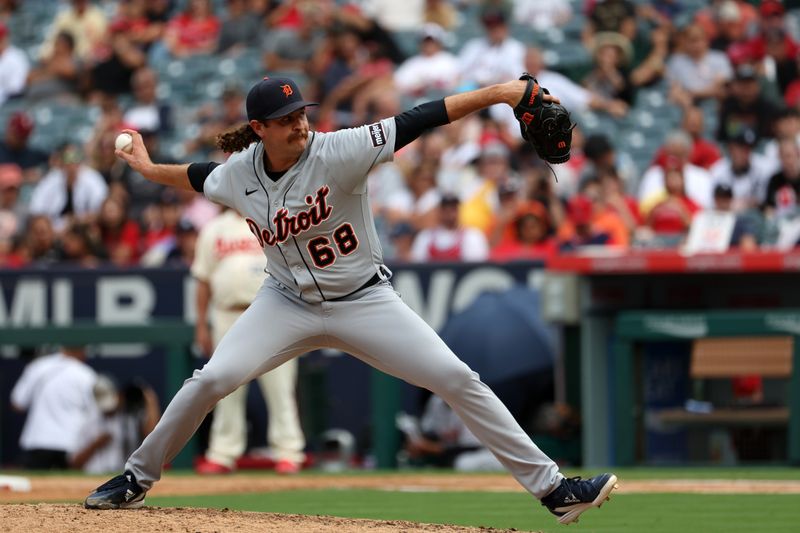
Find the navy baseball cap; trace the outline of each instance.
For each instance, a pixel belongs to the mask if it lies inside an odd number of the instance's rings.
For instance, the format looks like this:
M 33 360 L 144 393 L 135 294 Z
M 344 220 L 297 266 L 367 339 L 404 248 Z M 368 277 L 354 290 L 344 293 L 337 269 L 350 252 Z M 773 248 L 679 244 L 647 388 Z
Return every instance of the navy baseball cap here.
M 319 104 L 303 100 L 301 93 L 295 82 L 288 78 L 272 78 L 266 77 L 250 89 L 246 99 L 246 108 L 248 120 L 261 120 L 278 118 L 289 114 L 301 108 Z

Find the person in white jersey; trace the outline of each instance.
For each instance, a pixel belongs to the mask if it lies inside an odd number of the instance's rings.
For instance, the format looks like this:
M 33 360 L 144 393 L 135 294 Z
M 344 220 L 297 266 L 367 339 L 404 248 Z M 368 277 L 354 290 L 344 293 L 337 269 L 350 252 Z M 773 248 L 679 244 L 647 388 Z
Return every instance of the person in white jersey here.
M 197 281 L 197 307 L 196 342 L 209 357 L 229 329 L 253 301 L 264 281 L 265 260 L 262 249 L 254 238 L 245 219 L 232 209 L 226 209 L 204 226 L 198 237 L 191 272 Z M 290 474 L 298 472 L 304 460 L 305 439 L 300 425 L 295 394 L 297 378 L 297 360 L 296 357 L 257 378 L 268 409 L 268 428 L 267 439 L 277 472 L 281 474 Z M 247 442 L 246 415 L 247 383 L 219 401 L 214 409 L 208 448 L 204 457 L 195 467 L 196 472 L 203 474 L 222 474 L 231 472 L 235 467 L 236 461 L 245 451 Z
M 58 352 L 36 358 L 28 365 L 12 389 L 10 400 L 13 409 L 28 413 L 19 441 L 24 456 L 23 467 L 30 469 L 66 469 L 73 466 L 73 457 L 81 450 L 81 430 L 87 422 L 100 416 L 92 390 L 98 375 L 86 362 L 86 350 L 82 347 L 62 347 Z
M 138 133 L 127 130 L 133 137 L 133 153 L 117 151 L 117 155 L 148 179 L 169 186 L 195 190 L 241 213 L 267 257 L 269 274 L 254 301 L 224 336 L 207 364 L 184 383 L 165 411 L 157 427 L 127 460 L 125 472 L 97 488 L 83 502 L 88 509 L 113 509 L 143 506 L 146 492 L 160 479 L 162 467 L 180 451 L 215 404 L 237 387 L 303 353 L 323 347 L 342 350 L 380 370 L 432 391 L 450 405 L 470 430 L 514 477 L 563 523 L 574 522 L 584 511 L 602 504 L 616 486 L 617 478 L 609 472 L 586 480 L 564 477 L 556 464 L 535 445 L 496 396 L 465 363 L 458 358 L 428 325 L 405 304 L 391 286 L 368 202 L 367 175 L 374 166 L 392 160 L 394 153 L 427 130 L 456 120 L 494 104 L 518 105 L 528 85 L 519 79 L 439 99 L 369 125 L 329 133 L 311 132 L 304 108 L 313 104 L 304 100 L 293 79 L 267 77 L 250 88 L 246 101 L 248 123 L 219 137 L 218 147 L 232 154 L 225 164 L 199 163 L 176 165 L 153 164 Z M 544 95 L 545 101 L 558 101 L 554 96 Z

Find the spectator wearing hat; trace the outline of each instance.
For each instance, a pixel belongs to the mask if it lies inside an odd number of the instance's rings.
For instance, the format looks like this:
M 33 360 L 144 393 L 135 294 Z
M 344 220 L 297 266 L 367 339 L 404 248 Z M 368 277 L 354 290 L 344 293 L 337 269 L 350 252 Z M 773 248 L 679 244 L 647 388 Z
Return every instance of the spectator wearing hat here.
M 108 187 L 101 174 L 84 163 L 84 154 L 78 145 L 66 144 L 57 154 L 56 163 L 37 185 L 32 194 L 30 204 L 30 214 L 45 215 L 49 217 L 57 231 L 64 229 L 70 220 L 85 221 L 96 216 L 108 192 Z
M 634 88 L 630 82 L 627 68 L 633 57 L 633 48 L 629 40 L 620 34 L 612 32 L 601 32 L 594 35 L 592 46 L 593 68 L 583 80 L 581 84 L 594 94 L 609 100 L 622 100 L 628 105 L 632 104 Z
M 576 251 L 588 246 L 607 246 L 618 244 L 614 242 L 611 229 L 605 226 L 605 221 L 599 222 L 596 215 L 595 204 L 591 199 L 581 193 L 570 199 L 567 205 L 567 217 L 558 229 L 559 250 L 564 251 Z
M 727 142 L 728 155 L 713 165 L 710 170 L 712 180 L 715 185 L 725 185 L 733 190 L 733 210 L 739 212 L 760 206 L 764 202 L 767 185 L 771 176 L 777 171 L 776 161 L 770 160 L 764 156 L 753 151 L 756 144 L 756 135 L 754 131 L 748 128 L 743 128 Z
M 698 13 L 694 20 L 703 27 L 710 39 L 710 45 L 713 49 L 728 53 L 729 58 L 734 62 L 737 56 L 735 49 L 743 45 L 749 37 L 748 29 L 757 23 L 758 15 L 753 6 L 737 0 L 723 0 L 713 2 L 710 10 L 703 10 L 706 14 Z M 706 16 L 711 16 L 707 21 L 702 19 Z
M 75 44 L 75 39 L 70 33 L 63 31 L 56 35 L 52 49 L 49 55 L 41 57 L 38 63 L 31 71 L 28 78 L 28 89 L 26 93 L 26 98 L 35 101 L 51 99 L 62 101 L 77 100 L 80 93 L 84 70 L 84 62 L 76 55 Z
M 718 213 L 731 213 L 735 218 L 734 225 L 730 240 L 730 246 L 737 248 L 742 251 L 753 251 L 758 248 L 757 233 L 757 219 L 748 214 L 735 212 L 734 203 L 735 202 L 733 189 L 727 184 L 718 183 L 714 189 L 714 211 Z
M 0 106 L 11 97 L 21 94 L 25 89 L 30 66 L 27 57 L 23 51 L 11 44 L 9 31 L 7 26 L 0 20 Z
M 71 0 L 68 8 L 58 13 L 43 44 L 40 48 L 40 58 L 44 59 L 51 55 L 57 36 L 63 32 L 69 33 L 75 40 L 75 48 L 78 58 L 83 62 L 91 61 L 96 53 L 104 48 L 107 44 L 107 38 L 108 21 L 102 9 L 94 4 L 89 0 Z
M 558 236 L 563 241 L 568 241 L 575 237 L 575 233 L 581 233 L 575 226 L 584 223 L 584 219 L 588 217 L 588 224 L 594 234 L 608 234 L 608 240 L 604 243 L 611 246 L 626 247 L 630 244 L 630 238 L 633 230 L 638 224 L 638 211 L 628 206 L 624 195 L 621 191 L 615 190 L 607 183 L 603 185 L 599 176 L 583 182 L 577 195 L 578 200 L 574 202 L 570 200 L 567 205 L 567 220 L 559 227 Z M 609 178 L 605 175 L 610 170 L 605 170 L 602 175 L 605 180 Z
M 21 168 L 26 182 L 37 182 L 41 173 L 41 168 L 48 160 L 47 154 L 28 145 L 28 141 L 35 126 L 30 116 L 23 111 L 17 111 L 10 116 L 6 125 L 6 132 L 4 137 L 0 142 L 0 163 L 13 163 Z
M 790 138 L 784 138 L 778 142 L 778 152 L 780 164 L 780 168 L 770 179 L 768 183 L 763 208 L 764 213 L 768 216 L 782 217 L 795 214 L 800 204 L 800 148 L 795 140 Z
M 667 171 L 675 169 L 679 170 L 685 187 L 686 195 L 696 204 L 705 208 L 711 207 L 713 199 L 712 194 L 713 184 L 709 172 L 705 169 L 694 165 L 689 162 L 689 158 L 692 148 L 692 140 L 686 132 L 677 130 L 668 135 L 661 149 L 663 157 L 653 163 L 644 173 L 640 181 L 637 196 L 642 212 L 648 211 L 650 207 L 666 193 L 666 182 L 665 175 Z
M 414 239 L 417 233 L 416 229 L 409 222 L 400 222 L 392 226 L 389 232 L 389 238 L 391 245 L 390 258 L 393 263 L 408 263 L 413 261 L 412 250 Z
M 427 95 L 443 93 L 449 94 L 455 89 L 459 79 L 459 62 L 455 55 L 445 49 L 445 43 L 448 37 L 446 31 L 439 25 L 432 23 L 426 23 L 421 30 L 419 53 L 409 58 L 398 67 L 394 74 L 394 83 L 401 96 L 408 98 L 417 98 Z
M 682 30 L 679 37 L 678 52 L 674 53 L 667 61 L 667 77 L 671 85 L 670 92 L 672 99 L 684 106 L 692 105 L 706 99 L 718 99 L 723 97 L 725 84 L 733 78 L 733 71 L 729 59 L 724 53 L 710 48 L 708 38 L 701 26 L 693 23 Z
M 717 140 L 725 142 L 743 127 L 748 127 L 756 132 L 759 139 L 772 137 L 772 125 L 780 109 L 763 93 L 756 70 L 751 64 L 742 64 L 736 68 L 735 82 L 730 84 L 727 95 L 720 106 L 718 123 Z
M 541 203 L 534 201 L 529 201 L 519 206 L 514 217 L 508 224 L 507 237 L 491 250 L 490 257 L 493 261 L 503 262 L 517 260 L 545 260 L 556 254 L 558 250 L 557 242 L 550 233 L 550 226 L 547 211 Z
M 198 233 L 197 228 L 188 220 L 184 218 L 179 221 L 175 229 L 175 238 L 174 245 L 165 258 L 165 264 L 179 266 L 191 266 L 194 259 L 196 245 Z
M 475 262 L 487 260 L 489 254 L 489 247 L 484 233 L 474 228 L 464 227 L 459 224 L 459 206 L 460 202 L 457 196 L 450 194 L 443 194 L 440 201 L 438 213 L 440 218 L 436 227 L 423 230 L 417 234 L 412 245 L 411 256 L 414 262 Z
M 482 87 L 505 80 L 518 78 L 524 70 L 525 52 L 525 46 L 518 40 L 511 36 L 507 22 L 507 14 L 500 8 L 489 5 L 481 12 L 481 20 L 485 35 L 468 40 L 462 48 L 459 57 L 462 83 L 475 87 Z

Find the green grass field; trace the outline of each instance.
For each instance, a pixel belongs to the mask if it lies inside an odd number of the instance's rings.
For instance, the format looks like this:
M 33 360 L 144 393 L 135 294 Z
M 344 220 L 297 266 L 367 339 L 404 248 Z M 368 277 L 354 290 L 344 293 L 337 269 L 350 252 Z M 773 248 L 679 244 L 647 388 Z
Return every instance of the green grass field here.
M 412 493 L 365 490 L 315 491 L 304 490 L 288 492 L 211 496 L 148 498 L 149 505 L 227 508 L 252 511 L 328 515 L 386 520 L 403 520 L 501 528 L 515 528 L 522 531 L 556 532 L 562 529 L 547 512 L 524 494 L 467 492 Z M 589 511 L 581 519 L 580 532 L 645 532 L 649 533 L 700 532 L 796 532 L 800 523 L 800 498 L 796 495 L 699 495 L 677 494 L 629 494 L 615 496 L 602 509 Z
M 181 497 L 148 497 L 149 505 L 165 506 L 226 508 L 253 511 L 322 515 L 389 520 L 404 520 L 549 532 L 564 531 L 551 516 L 530 497 L 523 493 L 471 492 L 404 492 L 373 490 L 298 490 L 281 492 Z M 643 532 L 649 533 L 734 532 L 793 532 L 800 531 L 800 496 L 765 494 L 741 495 L 684 494 L 616 494 L 602 509 L 591 511 L 584 515 L 576 532 Z M 749 479 L 800 480 L 800 469 L 756 468 L 721 469 L 715 468 L 668 469 L 639 468 L 627 470 L 614 469 L 623 484 L 626 479 Z M 386 472 L 375 473 L 353 473 L 352 475 L 392 475 Z M 437 472 L 425 472 L 435 476 Z

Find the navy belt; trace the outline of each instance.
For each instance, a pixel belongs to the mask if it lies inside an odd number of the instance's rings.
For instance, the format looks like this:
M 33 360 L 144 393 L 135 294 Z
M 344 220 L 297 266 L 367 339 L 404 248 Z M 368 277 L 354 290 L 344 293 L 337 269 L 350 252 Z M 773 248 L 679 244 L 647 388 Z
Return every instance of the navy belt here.
M 360 287 L 348 294 L 337 298 L 328 299 L 328 301 L 336 301 L 344 299 L 349 297 L 358 292 L 375 285 L 379 283 L 382 279 L 380 275 L 377 273 Z

